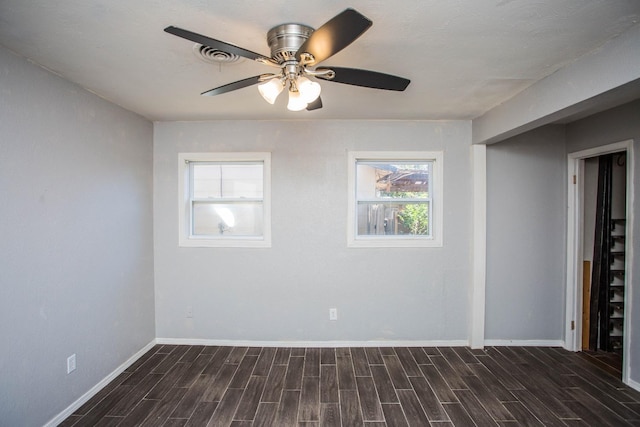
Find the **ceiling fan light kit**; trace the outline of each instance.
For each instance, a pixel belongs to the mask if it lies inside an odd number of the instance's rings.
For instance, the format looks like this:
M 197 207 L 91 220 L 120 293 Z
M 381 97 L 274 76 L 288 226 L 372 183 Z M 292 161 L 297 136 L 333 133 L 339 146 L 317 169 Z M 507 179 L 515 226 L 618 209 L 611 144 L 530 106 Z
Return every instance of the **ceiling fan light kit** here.
M 292 111 L 315 110 L 322 107 L 320 84 L 310 79 L 314 78 L 346 84 L 377 89 L 400 91 L 404 91 L 410 82 L 405 78 L 373 71 L 340 67 L 326 67 L 310 68 L 339 52 L 353 42 L 372 25 L 371 21 L 353 9 L 346 9 L 316 30 L 305 25 L 292 23 L 279 25 L 268 31 L 267 40 L 271 53 L 270 58 L 228 43 L 172 26 L 165 28 L 166 32 L 194 42 L 206 47 L 253 60 L 278 69 L 278 72 L 255 76 L 221 86 L 202 93 L 208 96 L 217 95 L 257 84 L 259 92 L 268 103 L 274 104 L 279 94 L 287 87 L 289 94 L 288 109 Z
M 317 99 L 320 95 L 321 91 L 321 87 L 319 83 L 314 82 L 303 76 L 300 76 L 297 81 L 298 90 L 303 98 L 307 103 L 311 103 Z
M 299 91 L 295 91 L 289 90 L 289 99 L 287 107 L 289 111 L 300 111 L 307 108 L 308 104 L 303 98 Z
M 267 102 L 271 104 L 274 104 L 279 94 L 284 90 L 284 83 L 280 79 L 274 78 L 263 83 L 258 86 L 258 91 Z

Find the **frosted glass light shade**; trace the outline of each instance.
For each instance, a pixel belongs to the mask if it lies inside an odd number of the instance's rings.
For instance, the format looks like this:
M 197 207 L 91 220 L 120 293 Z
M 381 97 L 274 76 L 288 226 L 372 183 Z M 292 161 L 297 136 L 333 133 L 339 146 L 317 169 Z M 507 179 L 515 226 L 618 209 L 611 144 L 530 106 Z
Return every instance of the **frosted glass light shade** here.
M 297 86 L 300 93 L 305 102 L 310 103 L 314 101 L 320 96 L 321 90 L 321 86 L 316 82 L 314 82 L 305 77 L 299 77 L 297 81 Z
M 259 91 L 259 92 L 266 101 L 273 105 L 278 96 L 282 91 L 284 86 L 281 81 L 277 77 L 272 79 L 257 86 Z
M 293 111 L 301 111 L 307 107 L 307 103 L 302 97 L 299 91 L 289 91 L 289 101 L 287 106 L 288 110 Z

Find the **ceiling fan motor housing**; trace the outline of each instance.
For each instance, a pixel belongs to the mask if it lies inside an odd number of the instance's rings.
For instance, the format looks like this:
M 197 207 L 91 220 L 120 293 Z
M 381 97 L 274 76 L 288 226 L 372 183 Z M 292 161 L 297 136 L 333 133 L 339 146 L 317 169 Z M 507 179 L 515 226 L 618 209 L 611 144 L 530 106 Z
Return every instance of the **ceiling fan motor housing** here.
M 315 30 L 307 25 L 292 23 L 278 25 L 267 32 L 267 41 L 271 51 L 271 57 L 281 64 L 287 61 L 295 60 L 295 56 L 299 48 L 311 35 Z

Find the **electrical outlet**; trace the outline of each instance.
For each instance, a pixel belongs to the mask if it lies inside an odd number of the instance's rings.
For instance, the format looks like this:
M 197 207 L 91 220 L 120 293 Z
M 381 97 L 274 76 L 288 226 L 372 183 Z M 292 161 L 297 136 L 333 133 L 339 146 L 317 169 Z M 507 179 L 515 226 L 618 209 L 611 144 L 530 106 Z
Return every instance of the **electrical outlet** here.
M 76 369 L 76 354 L 73 354 L 67 358 L 67 374 L 71 373 L 72 372 Z
M 187 308 L 186 315 L 187 318 L 193 318 L 193 308 L 192 306 L 188 306 Z
M 330 308 L 329 311 L 329 320 L 335 321 L 338 319 L 337 308 Z

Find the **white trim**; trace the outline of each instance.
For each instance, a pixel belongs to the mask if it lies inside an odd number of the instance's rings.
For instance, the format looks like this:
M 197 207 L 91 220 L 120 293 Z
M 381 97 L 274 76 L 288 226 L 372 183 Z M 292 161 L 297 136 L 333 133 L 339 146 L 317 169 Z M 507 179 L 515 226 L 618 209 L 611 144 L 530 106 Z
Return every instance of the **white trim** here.
M 569 158 L 576 159 L 585 159 L 595 157 L 602 155 L 614 153 L 627 150 L 633 146 L 633 139 L 628 139 L 623 141 L 583 150 L 577 152 L 569 153 Z
M 154 339 L 128 359 L 84 394 L 69 406 L 46 423 L 43 427 L 55 427 L 71 415 L 79 408 L 113 380 L 152 348 L 156 344 L 156 340 Z
M 271 152 L 206 152 L 204 153 L 178 153 L 178 247 L 232 247 L 271 248 Z M 189 179 L 189 169 L 186 165 L 190 161 L 258 161 L 263 162 L 263 236 L 255 237 L 240 236 L 225 239 L 202 237 L 190 237 Z
M 633 141 L 628 141 L 627 156 L 627 184 L 626 203 L 627 201 L 625 240 L 625 303 L 625 320 L 623 336 L 623 356 L 622 381 L 628 384 L 632 381 L 630 377 L 631 371 L 631 331 L 633 328 L 631 321 L 633 317 L 633 293 L 634 289 L 633 282 L 633 266 L 634 253 L 633 249 L 634 231 L 634 196 L 635 192 L 634 187 L 635 166 L 634 157 Z
M 513 346 L 536 347 L 564 347 L 565 343 L 563 340 L 519 340 L 497 339 L 489 339 L 484 342 L 485 346 Z
M 483 347 L 485 338 L 486 270 L 486 199 L 487 194 L 486 179 L 486 145 L 472 145 L 473 173 L 473 262 L 471 306 L 470 327 L 470 347 L 475 349 Z
M 353 248 L 408 247 L 443 247 L 443 222 L 444 202 L 443 179 L 444 174 L 443 151 L 349 151 L 347 157 L 348 163 L 347 167 L 348 175 L 347 183 L 348 187 L 347 232 L 347 246 Z M 433 219 L 430 238 L 411 236 L 387 236 L 383 238 L 375 236 L 356 236 L 356 164 L 358 160 L 424 160 L 433 161 L 433 169 L 430 178 L 433 192 L 431 196 L 432 212 Z
M 634 214 L 633 210 L 634 198 L 634 166 L 633 139 L 623 141 L 568 154 L 568 175 L 567 248 L 567 268 L 565 332 L 565 348 L 572 351 L 581 351 L 582 286 L 581 251 L 582 245 L 583 195 L 584 189 L 583 182 L 583 163 L 584 159 L 622 151 L 626 151 L 627 155 L 627 200 L 625 254 L 625 322 L 623 334 L 623 354 L 622 381 L 626 384 L 630 384 L 631 338 L 632 296 L 633 288 L 632 284 L 633 232 Z M 573 185 L 572 178 L 575 174 L 577 178 L 577 185 Z M 575 321 L 575 330 L 570 329 L 571 320 Z
M 584 188 L 579 159 L 573 159 L 570 153 L 568 163 L 567 184 L 568 188 L 567 231 L 567 254 L 566 277 L 567 282 L 565 299 L 566 299 L 564 330 L 565 342 L 565 348 L 570 351 L 581 351 L 582 322 L 577 315 L 582 309 L 576 305 L 582 303 L 582 270 L 580 266 L 582 239 L 582 194 Z M 571 329 L 571 322 L 575 323 L 575 329 Z M 573 175 L 578 180 L 573 185 Z
M 640 382 L 637 382 L 633 380 L 629 379 L 627 385 L 634 389 L 638 391 L 640 391 Z
M 309 348 L 360 347 L 455 347 L 468 346 L 468 340 L 394 340 L 348 341 L 334 340 L 326 341 L 269 341 L 235 340 L 201 339 L 177 338 L 156 338 L 156 344 L 179 345 L 231 346 L 256 347 L 282 347 Z

